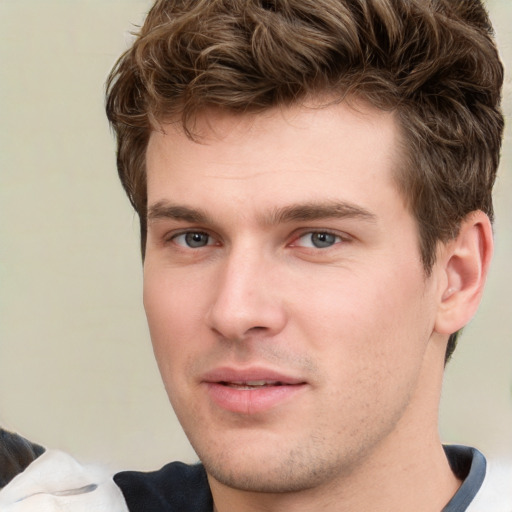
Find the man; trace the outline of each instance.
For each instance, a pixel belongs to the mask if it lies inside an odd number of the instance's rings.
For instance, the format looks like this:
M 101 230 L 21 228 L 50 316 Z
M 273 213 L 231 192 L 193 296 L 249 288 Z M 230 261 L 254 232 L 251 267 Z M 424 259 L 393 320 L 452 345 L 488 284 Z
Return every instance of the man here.
M 492 253 L 492 189 L 499 158 L 503 121 L 499 107 L 502 71 L 485 10 L 479 2 L 406 0 L 156 1 L 132 47 L 119 60 L 108 81 L 107 112 L 118 140 L 118 169 L 123 184 L 140 218 L 144 276 L 144 302 L 157 361 L 172 405 L 203 465 L 190 467 L 174 463 L 153 474 L 121 473 L 115 477 L 131 510 L 257 511 L 368 510 L 461 511 L 480 501 L 487 462 L 475 449 L 441 446 L 436 424 L 444 365 L 455 348 L 457 335 L 478 308 Z
M 130 510 L 234 512 L 257 511 L 503 511 L 512 509 L 508 479 L 490 496 L 485 457 L 475 449 L 442 445 L 437 432 L 437 412 L 444 366 L 455 348 L 458 331 L 470 320 L 479 303 L 492 252 L 492 189 L 499 157 L 503 121 L 499 108 L 502 72 L 487 16 L 480 2 L 440 0 L 159 0 L 153 7 L 132 48 L 121 57 L 108 82 L 107 112 L 118 140 L 118 167 L 121 180 L 140 218 L 144 264 L 144 301 L 157 360 L 170 400 L 202 464 L 192 467 L 175 462 L 154 473 L 123 472 L 114 476 Z M 88 474 L 80 484 L 64 487 L 85 496 L 100 481 Z M 45 496 L 63 492 L 55 484 L 45 486 Z M 18 495 L 37 500 L 32 488 Z M 61 503 L 69 508 L 73 493 Z

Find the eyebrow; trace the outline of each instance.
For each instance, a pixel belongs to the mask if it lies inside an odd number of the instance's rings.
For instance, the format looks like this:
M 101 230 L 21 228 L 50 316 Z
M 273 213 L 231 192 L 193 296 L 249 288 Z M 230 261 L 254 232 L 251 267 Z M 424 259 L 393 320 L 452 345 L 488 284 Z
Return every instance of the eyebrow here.
M 331 201 L 318 203 L 314 202 L 287 206 L 282 208 L 278 208 L 272 211 L 267 222 L 270 224 L 277 224 L 291 222 L 296 222 L 311 221 L 332 218 L 356 218 L 373 222 L 377 221 L 377 215 L 364 208 L 347 202 Z
M 149 222 L 164 219 L 175 220 L 201 224 L 204 223 L 209 223 L 210 219 L 208 215 L 203 210 L 191 208 L 186 206 L 170 204 L 164 201 L 159 201 L 150 207 L 148 210 L 147 218 Z
M 318 203 L 314 202 L 291 205 L 273 209 L 270 213 L 263 216 L 263 223 L 267 225 L 275 225 L 296 222 L 302 222 L 334 218 L 343 218 L 360 219 L 374 223 L 378 219 L 375 214 L 364 208 L 347 202 L 328 201 Z M 172 204 L 165 201 L 160 201 L 149 207 L 147 217 L 149 222 L 165 219 L 201 224 L 214 224 L 212 218 L 203 210 L 181 205 Z

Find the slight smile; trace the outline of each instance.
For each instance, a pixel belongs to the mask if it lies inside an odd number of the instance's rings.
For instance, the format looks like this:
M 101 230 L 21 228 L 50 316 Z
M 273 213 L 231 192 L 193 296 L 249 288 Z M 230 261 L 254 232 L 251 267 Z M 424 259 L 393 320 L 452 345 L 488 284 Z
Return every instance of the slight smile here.
M 301 379 L 284 375 L 268 369 L 260 368 L 252 368 L 241 370 L 230 368 L 219 368 L 207 373 L 201 381 L 206 387 L 209 397 L 215 405 L 230 412 L 247 415 L 261 413 L 280 405 L 292 398 L 307 387 L 307 383 Z

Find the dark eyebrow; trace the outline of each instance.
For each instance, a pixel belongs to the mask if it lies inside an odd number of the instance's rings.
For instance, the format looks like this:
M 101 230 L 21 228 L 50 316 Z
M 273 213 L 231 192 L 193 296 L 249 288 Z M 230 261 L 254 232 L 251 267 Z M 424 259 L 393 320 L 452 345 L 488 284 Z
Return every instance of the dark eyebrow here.
M 333 201 L 332 202 L 310 203 L 292 205 L 276 209 L 271 213 L 267 222 L 270 224 L 278 224 L 280 223 L 310 221 L 332 218 L 357 218 L 373 222 L 377 221 L 377 216 L 365 208 L 350 203 Z
M 160 201 L 149 207 L 147 217 L 149 222 L 161 219 L 169 219 L 194 223 L 205 224 L 209 222 L 209 216 L 204 212 L 200 210 L 191 208 L 185 206 L 169 204 L 163 201 Z
M 311 203 L 297 204 L 275 209 L 263 217 L 264 224 L 273 225 L 295 222 L 302 222 L 333 218 L 357 218 L 373 222 L 377 220 L 377 216 L 364 208 L 349 203 L 333 201 L 331 202 Z M 149 207 L 147 217 L 149 222 L 161 219 L 168 219 L 200 224 L 214 224 L 210 216 L 202 210 L 180 205 L 174 205 L 164 201 L 160 201 Z

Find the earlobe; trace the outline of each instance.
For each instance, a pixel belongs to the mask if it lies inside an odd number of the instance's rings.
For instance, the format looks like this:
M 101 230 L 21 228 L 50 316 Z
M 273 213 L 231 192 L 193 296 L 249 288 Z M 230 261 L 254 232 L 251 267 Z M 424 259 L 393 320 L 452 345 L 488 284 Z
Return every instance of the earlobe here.
M 471 320 L 479 305 L 493 252 L 493 243 L 492 228 L 488 216 L 479 210 L 471 213 L 462 221 L 458 235 L 455 239 L 446 243 L 442 248 L 439 262 L 443 276 L 438 311 L 436 319 L 435 331 L 441 334 L 451 334 L 462 328 Z

